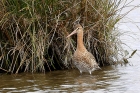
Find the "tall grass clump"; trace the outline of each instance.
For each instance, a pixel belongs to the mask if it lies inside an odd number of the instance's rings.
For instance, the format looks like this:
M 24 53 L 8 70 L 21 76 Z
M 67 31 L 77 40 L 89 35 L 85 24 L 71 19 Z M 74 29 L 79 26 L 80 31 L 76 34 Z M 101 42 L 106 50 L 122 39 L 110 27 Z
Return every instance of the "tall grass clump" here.
M 73 24 L 79 17 L 80 21 L 80 24 L 82 24 L 84 28 L 84 42 L 87 49 L 93 53 L 96 58 L 97 62 L 101 65 L 108 65 L 112 64 L 117 63 L 118 59 L 124 54 L 121 51 L 121 43 L 119 39 L 119 33 L 115 27 L 115 25 L 122 17 L 115 14 L 122 10 L 117 8 L 121 4 L 121 0 L 118 2 L 115 0 L 1 0 L 0 3 L 0 70 L 13 73 L 26 72 L 43 72 L 58 69 L 71 68 L 71 58 L 74 51 L 76 47 L 76 37 L 72 37 L 72 39 L 66 39 L 66 37 L 73 29 Z

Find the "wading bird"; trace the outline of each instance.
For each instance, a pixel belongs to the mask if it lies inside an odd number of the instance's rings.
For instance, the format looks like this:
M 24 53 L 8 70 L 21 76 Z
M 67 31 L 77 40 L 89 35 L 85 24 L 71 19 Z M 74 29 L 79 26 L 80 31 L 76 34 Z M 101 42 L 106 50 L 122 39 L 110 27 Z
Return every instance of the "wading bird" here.
M 73 56 L 73 62 L 75 66 L 79 69 L 80 73 L 85 72 L 89 72 L 91 75 L 92 71 L 93 71 L 97 69 L 101 69 L 100 68 L 97 63 L 93 55 L 89 52 L 87 50 L 84 45 L 83 40 L 83 29 L 81 25 L 80 24 L 76 24 L 74 28 L 74 31 L 70 34 L 67 36 L 67 38 L 73 35 L 73 34 L 77 34 L 77 47 L 75 52 Z

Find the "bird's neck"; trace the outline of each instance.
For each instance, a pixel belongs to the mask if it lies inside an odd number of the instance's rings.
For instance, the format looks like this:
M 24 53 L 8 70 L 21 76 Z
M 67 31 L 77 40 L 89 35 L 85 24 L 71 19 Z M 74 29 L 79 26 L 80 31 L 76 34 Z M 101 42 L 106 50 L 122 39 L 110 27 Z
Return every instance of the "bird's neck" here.
M 83 33 L 78 33 L 77 36 L 77 50 L 82 51 L 80 52 L 85 52 L 86 50 L 86 49 L 83 42 Z

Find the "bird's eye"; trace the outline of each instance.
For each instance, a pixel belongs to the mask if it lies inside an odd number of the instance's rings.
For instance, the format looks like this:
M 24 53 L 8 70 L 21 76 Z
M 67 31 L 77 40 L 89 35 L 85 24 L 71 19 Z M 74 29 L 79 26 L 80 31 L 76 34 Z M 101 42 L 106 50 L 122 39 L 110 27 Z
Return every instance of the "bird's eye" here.
M 76 32 L 78 32 L 79 28 L 78 29 L 77 27 Z

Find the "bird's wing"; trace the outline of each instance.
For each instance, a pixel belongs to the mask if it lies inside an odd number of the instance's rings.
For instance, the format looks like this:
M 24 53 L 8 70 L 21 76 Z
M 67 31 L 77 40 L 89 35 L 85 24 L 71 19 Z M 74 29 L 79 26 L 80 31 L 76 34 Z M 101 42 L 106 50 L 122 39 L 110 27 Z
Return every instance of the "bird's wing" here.
M 97 63 L 95 58 L 89 51 L 87 55 L 88 56 L 87 59 L 89 59 L 93 62 L 90 62 L 93 64 L 95 68 L 101 68 L 97 65 L 99 64 Z

